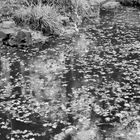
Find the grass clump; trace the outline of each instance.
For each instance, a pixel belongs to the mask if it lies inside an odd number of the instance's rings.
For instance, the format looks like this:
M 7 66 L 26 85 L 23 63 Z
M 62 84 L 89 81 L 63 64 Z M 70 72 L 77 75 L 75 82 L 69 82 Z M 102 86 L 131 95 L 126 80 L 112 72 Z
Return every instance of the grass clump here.
M 3 1 L 5 0 L 0 0 L 0 16 L 1 20 L 5 20 L 10 19 L 10 18 L 14 11 L 15 7 L 14 2 L 12 5 L 10 1 L 5 1 L 7 0 Z M 18 8 L 18 5 L 17 6 Z
M 83 22 L 85 18 L 88 19 L 92 20 L 91 17 L 95 17 L 95 15 L 98 15 L 99 11 L 98 4 L 97 0 L 18 0 L 7 0 L 4 2 L 3 0 L 2 2 L 4 6 L 2 7 L 9 7 L 8 5 L 12 6 L 12 8 L 8 9 L 8 12 L 10 11 L 10 17 L 14 17 L 13 18 L 17 25 L 28 26 L 32 29 L 36 30 L 41 31 L 45 34 L 60 34 L 66 31 L 65 30 L 64 26 L 73 27 L 70 29 L 77 29 Z M 3 12 L 6 13 L 8 13 L 7 12 Z
M 62 31 L 63 27 L 62 24 L 65 19 L 67 19 L 63 17 L 68 17 L 67 20 L 68 24 L 66 25 L 76 25 L 81 25 L 83 21 L 83 19 L 90 19 L 90 17 L 94 17 L 98 15 L 99 11 L 98 2 L 95 0 L 32 0 L 32 2 L 28 0 L 27 0 L 25 5 L 23 7 L 16 11 L 15 16 L 14 14 L 14 19 L 16 19 L 17 23 L 27 24 L 34 29 L 38 30 L 42 30 L 44 32 L 51 32 L 58 33 L 58 34 Z M 73 23 L 75 24 L 70 24 Z
M 99 2 L 96 0 L 52 0 L 50 3 L 50 0 L 48 0 L 49 3 L 54 5 L 58 7 L 59 9 L 60 10 L 64 12 L 65 13 L 69 13 L 69 15 L 73 22 L 75 22 L 77 24 L 81 24 L 83 19 L 86 17 L 87 18 L 91 17 L 95 17 L 95 15 L 98 15 L 99 11 Z
M 60 34 L 62 31 L 62 21 L 61 19 L 62 17 L 57 10 L 57 9 L 52 6 L 48 5 L 43 5 L 42 3 L 38 3 L 40 4 L 34 5 L 24 6 L 17 10 L 14 15 L 14 20 L 15 20 L 17 24 L 22 25 L 28 25 L 31 29 L 38 30 L 39 30 L 46 34 L 52 34 L 52 33 L 56 34 Z

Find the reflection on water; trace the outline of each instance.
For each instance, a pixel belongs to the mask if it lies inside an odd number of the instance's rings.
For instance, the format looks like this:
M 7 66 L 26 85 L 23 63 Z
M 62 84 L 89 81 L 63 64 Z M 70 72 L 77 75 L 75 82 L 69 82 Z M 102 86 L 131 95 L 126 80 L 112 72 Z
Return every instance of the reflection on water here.
M 96 49 L 98 46 L 98 50 L 104 50 L 104 47 L 114 46 L 119 45 L 132 44 L 139 41 L 140 25 L 140 13 L 138 9 L 128 8 L 123 8 L 112 11 L 101 11 L 100 20 L 98 26 L 97 24 L 95 29 L 89 26 L 85 31 L 80 32 L 67 40 L 61 38 L 49 44 L 49 42 L 39 48 L 35 48 L 27 50 L 21 49 L 10 49 L 6 51 L 2 50 L 0 64 L 0 77 L 1 75 L 0 90 L 2 91 L 6 88 L 5 83 L 11 90 L 11 94 L 16 92 L 19 94 L 26 94 L 27 92 L 31 94 L 37 98 L 37 101 L 50 101 L 52 98 L 57 100 L 60 99 L 63 103 L 66 100 L 74 102 L 72 98 L 79 99 L 81 103 L 84 102 L 84 104 L 76 104 L 76 105 L 86 109 L 88 108 L 83 100 L 83 95 L 87 103 L 91 102 L 95 99 L 89 99 L 87 94 L 82 95 L 79 97 L 75 92 L 79 94 L 83 93 L 94 94 L 95 88 L 99 86 L 102 82 L 104 77 L 104 71 L 98 67 L 94 67 L 94 64 L 100 63 L 100 65 L 104 67 L 104 58 L 103 54 L 98 54 L 102 56 L 101 57 L 97 55 Z M 114 81 L 116 81 L 119 79 L 114 73 L 112 76 L 114 79 L 113 84 L 117 85 Z M 117 69 L 113 68 L 114 66 L 110 64 L 109 68 L 112 69 L 118 73 Z M 5 61 L 8 65 L 8 69 L 5 69 L 3 63 Z M 87 110 L 82 115 L 89 115 Z M 9 73 L 9 77 L 7 77 L 7 73 Z M 111 79 L 109 75 L 107 79 Z M 37 47 L 41 45 L 38 43 Z M 4 60 L 5 56 L 7 59 Z M 3 79 L 6 78 L 6 81 Z

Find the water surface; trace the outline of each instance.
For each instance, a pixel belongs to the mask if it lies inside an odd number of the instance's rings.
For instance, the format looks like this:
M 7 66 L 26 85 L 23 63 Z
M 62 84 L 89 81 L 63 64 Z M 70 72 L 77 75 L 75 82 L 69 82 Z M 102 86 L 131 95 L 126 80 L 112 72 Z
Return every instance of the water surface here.
M 100 99 L 101 97 L 97 96 L 97 90 L 102 87 L 103 82 L 106 89 L 108 86 L 117 88 L 117 84 L 122 82 L 122 77 L 120 69 L 115 67 L 115 63 L 132 60 L 127 58 L 119 58 L 119 51 L 114 60 L 110 60 L 110 56 L 112 55 L 112 48 L 116 48 L 116 53 L 120 45 L 122 49 L 127 45 L 139 44 L 140 38 L 140 13 L 139 9 L 127 7 L 121 7 L 121 8 L 113 10 L 106 11 L 102 10 L 98 19 L 98 23 L 93 23 L 94 25 L 89 25 L 85 26 L 79 30 L 79 32 L 69 37 L 53 38 L 49 41 L 42 45 L 41 43 L 36 44 L 33 46 L 24 47 L 18 46 L 20 48 L 13 48 L 6 46 L 1 47 L 0 54 L 1 58 L 0 65 L 0 74 L 1 78 L 0 85 L 0 96 L 1 98 L 9 96 L 9 93 L 18 96 L 22 94 L 26 94 L 34 96 L 39 103 L 43 101 L 47 102 L 53 99 L 59 100 L 65 103 L 67 97 L 72 103 L 76 102 L 72 99 L 79 99 L 82 104 L 83 101 L 82 107 L 87 109 L 84 113 L 88 116 L 88 101 L 92 103 L 93 99 L 89 99 L 88 95 L 92 93 L 93 98 Z M 139 64 L 139 56 L 136 57 L 136 63 Z M 87 99 L 87 106 L 83 100 L 83 98 Z M 120 48 L 120 53 L 126 54 Z M 108 52 L 104 52 L 105 48 L 108 48 Z M 130 49 L 124 49 L 124 51 L 131 51 Z M 126 70 L 122 67 L 122 71 Z M 108 56 L 104 56 L 105 53 Z

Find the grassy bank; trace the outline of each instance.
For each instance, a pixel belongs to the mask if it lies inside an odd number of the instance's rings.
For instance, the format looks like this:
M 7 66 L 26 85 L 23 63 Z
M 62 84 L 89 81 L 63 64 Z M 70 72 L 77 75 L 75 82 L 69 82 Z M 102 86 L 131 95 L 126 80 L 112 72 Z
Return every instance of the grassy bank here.
M 5 1 L 1 0 L 0 3 L 1 3 L 1 7 L 0 8 L 2 12 L 1 17 L 5 20 L 13 18 L 17 25 L 24 26 L 28 26 L 32 29 L 41 31 L 46 34 L 62 34 L 63 32 L 66 28 L 64 27 L 72 27 L 76 32 L 79 25 L 80 26 L 85 18 L 90 20 L 90 17 L 94 17 L 98 15 L 99 13 L 99 4 L 100 3 L 95 0 L 51 0 L 31 0 L 33 1 L 25 0 L 19 0 L 21 1 L 13 0 L 7 0 Z

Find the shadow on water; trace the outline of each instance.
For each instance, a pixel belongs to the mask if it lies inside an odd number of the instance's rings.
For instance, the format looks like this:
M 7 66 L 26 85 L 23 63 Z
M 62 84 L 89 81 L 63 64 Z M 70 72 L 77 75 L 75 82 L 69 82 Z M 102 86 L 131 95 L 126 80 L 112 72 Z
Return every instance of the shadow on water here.
M 12 62 L 10 68 L 10 81 L 12 88 L 13 86 L 11 94 L 15 96 L 16 100 L 17 99 L 19 98 L 21 94 L 21 89 L 22 91 L 21 87 L 20 82 L 21 84 L 20 78 L 21 80 L 20 76 L 21 74 L 20 63 L 17 59 L 17 61 Z
M 72 101 L 75 95 L 71 96 L 73 92 L 86 87 L 87 90 L 84 92 L 91 92 L 94 96 L 94 91 L 96 87 L 99 87 L 103 80 L 103 77 L 100 73 L 101 69 L 95 68 L 93 63 L 96 58 L 94 56 L 97 47 L 101 48 L 101 50 L 104 50 L 104 47 L 115 46 L 119 45 L 132 44 L 140 41 L 140 12 L 138 9 L 122 7 L 113 11 L 101 11 L 100 20 L 98 24 L 93 29 L 93 26 L 89 26 L 86 28 L 86 32 L 79 32 L 79 34 L 74 35 L 67 39 L 60 38 L 56 40 L 52 39 L 53 40 L 44 44 L 39 43 L 35 44 L 33 48 L 25 47 L 21 49 L 12 48 L 5 51 L 5 47 L 2 51 L 1 58 L 6 56 L 9 64 L 9 80 L 11 88 L 12 88 L 11 93 L 18 98 L 24 93 L 33 94 L 37 99 L 39 101 L 54 97 L 57 98 L 61 96 L 60 92 L 63 92 L 67 98 L 69 103 Z M 69 116 L 69 122 L 73 124 L 76 121 L 72 119 L 72 116 Z M 15 128 L 21 129 L 18 122 L 14 122 Z M 3 66 L 2 65 L 2 59 L 0 62 L 0 73 L 2 73 Z M 3 88 L 2 85 L 1 83 L 0 88 Z M 114 75 L 114 82 L 116 77 Z M 70 105 L 68 103 L 68 108 Z M 33 127 L 38 127 L 37 125 Z

